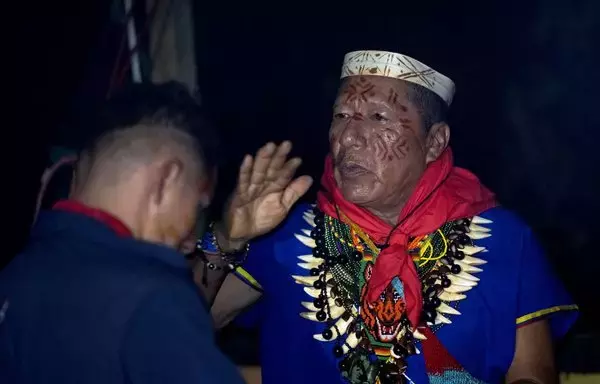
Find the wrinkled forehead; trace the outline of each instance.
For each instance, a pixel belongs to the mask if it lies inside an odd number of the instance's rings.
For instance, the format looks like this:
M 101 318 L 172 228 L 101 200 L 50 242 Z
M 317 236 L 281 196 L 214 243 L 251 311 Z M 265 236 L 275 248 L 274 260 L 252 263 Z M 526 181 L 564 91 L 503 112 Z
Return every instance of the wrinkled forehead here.
M 410 104 L 408 96 L 408 86 L 406 82 L 398 79 L 380 76 L 350 76 L 342 79 L 337 95 L 335 105 L 341 105 L 367 103 L 384 103 L 392 105 L 398 104 L 405 105 Z

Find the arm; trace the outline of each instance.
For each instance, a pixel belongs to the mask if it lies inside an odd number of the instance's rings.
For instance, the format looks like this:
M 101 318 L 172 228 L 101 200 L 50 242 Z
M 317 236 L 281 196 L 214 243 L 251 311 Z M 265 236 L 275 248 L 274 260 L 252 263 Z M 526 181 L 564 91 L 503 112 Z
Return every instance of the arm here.
M 200 287 L 211 306 L 211 312 L 215 326 L 218 330 L 230 322 L 241 312 L 259 299 L 262 294 L 262 286 L 243 268 L 239 267 L 230 273 L 225 273 L 223 261 L 219 254 L 213 253 L 206 254 L 206 259 L 220 268 L 215 270 L 208 269 L 203 261 L 197 261 L 194 271 L 194 277 L 196 284 Z M 260 263 L 253 263 L 256 257 L 268 258 L 268 249 L 264 249 L 263 242 L 257 241 L 251 249 L 248 262 L 244 266 L 260 270 Z M 228 252 L 246 247 L 242 242 L 230 242 L 216 230 L 215 237 L 221 249 Z M 218 223 L 214 228 L 219 228 Z M 260 271 L 255 271 L 258 276 Z M 225 244 L 224 248 L 221 244 Z
M 225 326 L 244 310 L 257 301 L 262 295 L 262 288 L 255 280 L 244 273 L 244 277 L 239 275 L 244 272 L 239 270 L 228 274 L 221 270 L 209 270 L 203 261 L 197 260 L 193 268 L 194 279 L 196 284 L 199 288 L 206 300 L 211 306 L 211 312 L 215 328 L 219 329 Z M 206 256 L 209 262 L 220 263 L 220 257 L 214 254 Z
M 545 257 L 544 253 L 532 233 L 529 231 L 523 236 L 519 270 L 520 274 L 517 302 L 515 351 L 513 360 L 506 376 L 506 382 L 510 384 L 526 383 L 547 384 L 555 384 L 559 382 L 554 362 L 553 342 L 564 336 L 577 317 L 577 308 L 559 280 L 555 276 Z
M 209 270 L 205 262 L 198 258 L 196 258 L 193 263 L 192 269 L 195 282 L 206 301 L 210 305 L 212 305 L 218 292 L 221 288 L 227 275 L 226 270 Z M 219 268 L 224 268 L 226 267 L 218 255 L 207 255 L 206 258 L 209 262 L 219 266 Z
M 220 328 L 233 319 L 235 315 L 256 301 L 261 296 L 261 286 L 255 282 L 254 286 L 243 278 L 237 278 L 241 268 L 231 271 L 221 255 L 213 250 L 204 249 L 204 258 L 196 258 L 193 268 L 194 281 L 201 291 L 207 302 L 211 305 L 217 328 Z M 246 242 L 240 241 L 230 241 L 217 229 L 222 227 L 216 223 L 214 235 L 219 249 L 225 252 L 238 251 L 246 247 Z M 224 318 L 229 318 L 225 323 Z M 209 264 L 213 265 L 210 269 Z
M 298 158 L 287 159 L 291 149 L 291 143 L 287 141 L 277 146 L 270 142 L 261 148 L 254 157 L 247 155 L 244 159 L 239 172 L 237 186 L 225 209 L 222 221 L 215 225 L 215 236 L 216 244 L 212 244 L 205 252 L 207 262 L 214 265 L 214 269 L 207 268 L 207 263 L 201 261 L 194 269 L 194 277 L 208 302 L 213 304 L 212 311 L 218 326 L 222 326 L 233 319 L 235 315 L 259 298 L 261 289 L 260 285 L 250 283 L 251 288 L 243 282 L 244 278 L 237 269 L 231 273 L 239 276 L 240 280 L 228 274 L 224 267 L 223 253 L 241 249 L 247 242 L 271 231 L 282 222 L 298 199 L 307 192 L 312 183 L 312 179 L 306 175 L 293 179 L 295 173 L 302 161 Z M 253 264 L 258 264 L 261 260 L 256 260 Z M 255 258 L 255 254 L 248 257 Z M 259 251 L 256 255 L 261 256 Z
M 243 282 L 236 276 L 232 274 L 226 277 L 224 282 L 221 287 L 211 308 L 211 312 L 216 329 L 220 329 L 229 323 L 239 314 L 245 309 L 257 301 L 262 296 L 261 292 L 249 286 L 246 282 Z
M 516 337 L 516 348 L 514 357 L 506 378 L 506 383 L 511 384 L 524 384 L 528 383 L 537 384 L 558 384 L 558 378 L 554 364 L 554 359 L 550 328 L 547 320 L 540 320 L 521 327 L 517 328 Z

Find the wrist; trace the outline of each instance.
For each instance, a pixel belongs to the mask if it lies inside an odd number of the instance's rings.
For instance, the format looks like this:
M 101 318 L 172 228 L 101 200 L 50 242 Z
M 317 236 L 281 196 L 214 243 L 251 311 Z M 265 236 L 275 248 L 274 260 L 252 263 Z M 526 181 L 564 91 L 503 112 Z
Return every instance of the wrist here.
M 231 239 L 228 235 L 224 225 L 220 222 L 215 223 L 213 227 L 215 239 L 220 249 L 224 252 L 238 252 L 247 247 L 248 241 L 247 239 Z
M 222 262 L 226 263 L 228 270 L 232 270 L 245 262 L 249 249 L 249 244 L 245 241 L 238 240 L 232 241 L 225 236 L 222 236 L 223 232 L 218 230 L 218 224 L 212 223 L 197 244 L 198 249 L 204 254 L 204 261 L 208 262 L 207 258 L 210 257 L 216 256 L 220 258 Z M 219 265 L 212 263 L 210 263 L 216 267 Z

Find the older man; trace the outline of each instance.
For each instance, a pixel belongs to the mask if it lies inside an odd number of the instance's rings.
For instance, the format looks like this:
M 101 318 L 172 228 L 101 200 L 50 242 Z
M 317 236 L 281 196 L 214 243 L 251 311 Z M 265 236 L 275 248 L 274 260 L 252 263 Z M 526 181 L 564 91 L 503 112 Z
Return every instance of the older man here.
M 311 179 L 305 176 L 291 180 L 299 159 L 285 161 L 291 144 L 267 145 L 254 157 L 246 157 L 241 168 L 238 187 L 224 216 L 203 239 L 208 269 L 215 271 L 227 263 L 235 269 L 220 290 L 212 309 L 215 319 L 223 325 L 245 306 L 263 296 L 244 320 L 261 321 L 263 383 L 512 383 L 556 383 L 552 339 L 564 335 L 576 317 L 576 307 L 552 273 L 530 229 L 514 215 L 498 206 L 493 195 L 470 172 L 453 166 L 446 113 L 454 95 L 453 81 L 416 60 L 400 54 L 380 51 L 358 51 L 345 55 L 341 85 L 333 110 L 333 121 L 329 132 L 330 146 L 316 206 L 300 206 L 291 211 L 293 203 L 310 187 Z M 219 281 L 209 271 L 204 282 Z
M 207 306 L 200 296 L 185 258 L 177 249 L 193 228 L 198 210 L 209 203 L 212 192 L 209 171 L 212 167 L 208 142 L 213 133 L 205 122 L 198 105 L 182 86 L 175 84 L 139 85 L 114 97 L 106 110 L 100 134 L 82 153 L 77 165 L 69 200 L 58 202 L 51 211 L 42 213 L 36 223 L 27 247 L 0 274 L 0 383 L 242 383 L 235 368 L 217 349 L 213 340 L 213 329 Z

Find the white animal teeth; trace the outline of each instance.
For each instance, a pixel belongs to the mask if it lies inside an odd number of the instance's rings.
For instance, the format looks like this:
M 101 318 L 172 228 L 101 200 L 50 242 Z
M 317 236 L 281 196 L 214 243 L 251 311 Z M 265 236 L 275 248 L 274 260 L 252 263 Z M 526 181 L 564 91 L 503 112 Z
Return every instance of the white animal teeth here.
M 483 265 L 487 263 L 487 261 L 482 259 L 470 256 L 465 256 L 465 257 L 462 261 L 467 264 L 476 266 L 481 265 Z
M 312 287 L 315 281 L 319 280 L 321 276 L 303 276 L 293 275 L 292 277 L 295 281 L 296 283 Z
M 338 319 L 345 311 L 345 308 L 336 306 L 333 300 L 329 300 L 330 309 L 329 313 L 332 320 Z M 313 302 L 301 302 L 302 306 L 306 308 L 306 309 L 310 311 L 317 312 L 319 311 L 319 309 L 315 307 Z
M 330 315 L 331 319 L 337 319 L 341 316 L 342 316 L 345 311 L 345 308 L 332 305 L 334 303 L 330 304 Z
M 398 333 L 396 337 L 396 340 L 401 341 L 404 336 L 406 333 L 406 327 L 402 327 Z
M 472 223 L 469 227 L 470 231 L 475 232 L 486 232 L 486 233 L 491 231 L 491 229 Z
M 413 332 L 413 337 L 418 340 L 427 340 L 427 339 L 422 333 L 415 329 Z
M 354 331 L 353 333 L 349 334 L 346 339 L 344 345 L 342 346 L 343 350 L 344 353 L 348 353 L 350 349 L 354 349 L 358 344 L 360 340 L 360 339 Z
M 316 312 L 311 312 L 303 312 L 299 315 L 305 319 L 310 320 L 316 322 L 321 322 L 316 317 Z
M 452 322 L 451 320 L 442 315 L 443 314 L 438 313 L 436 316 L 435 320 L 435 324 L 451 324 Z
M 296 282 L 296 283 L 312 287 L 315 281 L 322 278 L 322 276 L 312 276 L 296 275 L 292 275 L 292 277 Z M 324 277 L 325 281 L 331 280 L 332 276 L 330 272 L 327 272 Z
M 303 229 L 301 230 L 306 236 L 310 236 L 311 235 L 311 231 L 307 229 Z
M 322 291 L 312 287 L 305 286 L 304 289 L 305 292 L 310 296 L 314 298 L 318 298 L 320 295 Z M 331 293 L 331 288 L 327 286 L 326 291 L 327 296 L 329 296 Z
M 491 236 L 491 234 L 484 232 L 471 232 L 470 231 L 469 236 L 472 240 L 478 240 L 487 238 Z
M 312 268 L 316 268 L 322 263 L 320 262 L 316 262 L 312 263 L 298 263 L 297 265 L 304 269 L 309 270 L 314 269 Z
M 473 255 L 482 251 L 486 249 L 483 247 L 471 245 L 467 245 L 460 249 L 464 254 L 469 255 Z
M 298 256 L 299 259 L 305 262 L 310 263 L 322 262 L 324 260 L 314 257 L 315 256 L 308 254 L 310 255 L 304 255 Z
M 301 243 L 310 248 L 314 248 L 316 247 L 315 240 L 309 237 L 303 235 L 297 234 L 295 234 L 295 236 Z
M 442 302 L 440 306 L 437 309 L 438 312 L 441 313 L 452 315 L 460 315 L 460 312 L 445 303 Z
M 444 290 L 440 293 L 438 297 L 442 300 L 447 301 L 457 301 L 465 299 L 466 298 L 465 294 L 448 292 Z
M 463 286 L 455 284 L 453 284 L 446 288 L 444 288 L 445 293 L 446 292 L 453 293 L 461 293 L 466 292 L 472 289 L 472 287 L 470 286 Z
M 303 217 L 306 222 L 312 227 L 315 227 L 316 225 L 314 221 L 314 217 L 307 216 L 306 213 Z
M 463 279 L 473 281 L 478 282 L 480 279 L 464 271 L 462 271 L 457 275 Z
M 473 287 L 477 285 L 477 282 L 472 281 L 470 280 L 462 279 L 460 276 L 456 275 L 448 274 L 447 277 L 452 283 L 454 285 Z
M 488 219 L 483 218 L 479 216 L 474 216 L 472 219 L 472 223 L 479 224 L 490 224 L 494 222 Z
M 313 302 L 301 302 L 302 306 L 304 306 L 307 310 L 315 312 L 319 311 L 319 309 L 314 306 Z
M 482 272 L 482 269 L 479 268 L 468 264 L 460 260 L 454 260 L 454 262 L 458 265 L 466 272 L 474 273 L 481 272 Z

